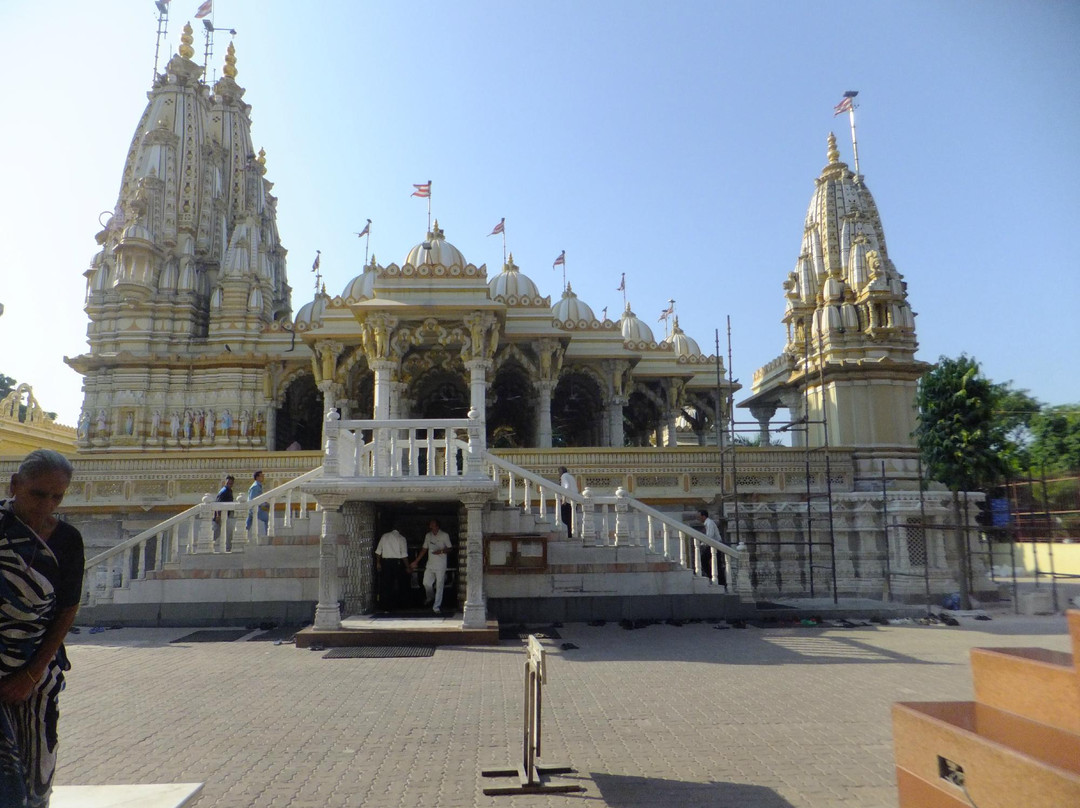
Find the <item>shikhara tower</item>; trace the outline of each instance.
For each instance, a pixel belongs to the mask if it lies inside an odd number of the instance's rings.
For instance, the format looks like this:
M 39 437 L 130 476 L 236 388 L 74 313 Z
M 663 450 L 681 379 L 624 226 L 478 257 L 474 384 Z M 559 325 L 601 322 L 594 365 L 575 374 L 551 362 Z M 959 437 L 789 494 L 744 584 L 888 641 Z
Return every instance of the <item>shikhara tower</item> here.
M 192 29 L 185 25 L 179 51 L 156 78 L 128 151 L 115 212 L 96 238 L 101 247 L 86 273 L 89 353 L 65 361 L 84 376 L 84 404 L 79 426 L 80 449 L 173 445 L 184 435 L 200 444 L 262 445 L 267 432 L 263 383 L 267 354 L 288 346 L 288 336 L 267 326 L 290 316 L 291 306 L 285 267 L 286 252 L 277 232 L 276 201 L 266 174 L 265 153 L 253 150 L 249 104 L 243 103 L 244 88 L 237 84 L 236 50 L 229 44 L 222 78 L 211 87 L 202 78 L 203 68 L 193 61 Z
M 783 353 L 753 374 L 753 396 L 744 402 L 768 434 L 768 423 L 778 408 L 787 408 L 791 413 L 793 445 L 814 447 L 828 444 L 854 450 L 856 489 L 879 486 L 882 462 L 890 478 L 913 481 L 917 472 L 913 437 L 917 381 L 929 366 L 915 358 L 917 346 L 913 312 L 907 300 L 907 285 L 888 256 L 883 226 L 875 202 L 861 175 L 854 174 L 840 159 L 834 135 L 828 135 L 828 163 L 817 179 L 804 224 L 801 249 L 794 269 L 784 281 L 786 342 Z

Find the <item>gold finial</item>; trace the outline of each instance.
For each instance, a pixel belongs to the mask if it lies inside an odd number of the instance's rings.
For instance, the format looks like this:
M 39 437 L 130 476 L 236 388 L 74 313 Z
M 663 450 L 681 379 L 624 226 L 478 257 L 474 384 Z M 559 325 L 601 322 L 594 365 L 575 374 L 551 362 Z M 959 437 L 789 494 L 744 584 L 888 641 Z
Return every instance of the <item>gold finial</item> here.
M 228 46 L 225 58 L 225 65 L 223 68 L 224 75 L 234 80 L 237 75 L 235 48 L 231 41 Z
M 183 29 L 181 37 L 181 44 L 178 51 L 179 55 L 185 59 L 191 59 L 195 52 L 192 46 L 194 41 L 193 30 L 190 23 L 186 23 Z
M 438 220 L 436 219 L 434 223 L 432 234 L 432 238 L 436 240 L 445 240 L 444 232 L 440 229 Z
M 836 138 L 834 133 L 830 132 L 828 138 L 828 151 L 827 153 L 829 164 L 835 164 L 839 162 L 839 153 L 837 147 Z
M 260 148 L 260 150 L 256 159 L 256 162 L 264 167 L 266 163 L 266 153 L 264 148 Z
M 374 269 L 377 266 L 375 254 L 373 253 L 372 253 L 370 262 L 369 266 Z

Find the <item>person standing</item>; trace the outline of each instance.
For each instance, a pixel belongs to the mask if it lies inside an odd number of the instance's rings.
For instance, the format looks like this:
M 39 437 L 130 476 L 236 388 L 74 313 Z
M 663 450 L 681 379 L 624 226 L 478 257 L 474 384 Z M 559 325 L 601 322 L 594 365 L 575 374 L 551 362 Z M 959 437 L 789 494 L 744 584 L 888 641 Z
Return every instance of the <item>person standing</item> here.
M 380 581 L 380 605 L 383 612 L 402 606 L 406 589 L 405 577 L 408 552 L 407 540 L 396 527 L 382 535 L 375 550 L 376 558 L 376 567 Z
M 83 541 L 79 531 L 54 516 L 73 477 L 71 462 L 53 450 L 37 450 L 27 455 L 10 481 L 10 499 L 0 501 L 0 805 L 47 808 L 56 764 L 58 728 L 58 698 L 65 685 L 63 672 L 71 669 L 62 642 L 75 620 L 81 598 L 84 563 Z
M 215 502 L 234 502 L 233 486 L 235 481 L 234 475 L 227 475 L 221 488 L 215 498 Z M 214 526 L 213 535 L 215 540 L 218 539 L 221 533 L 222 511 L 216 510 L 213 516 L 213 522 Z M 228 517 L 226 515 L 226 522 Z
M 709 538 L 722 543 L 723 539 L 718 526 L 705 509 L 701 509 L 698 514 L 702 520 L 701 531 Z M 709 545 L 703 545 L 701 549 L 701 564 L 702 574 L 711 577 L 711 565 L 712 553 Z M 718 552 L 717 556 L 718 570 L 718 583 L 725 583 L 724 565 L 722 556 Z
M 573 501 L 564 497 L 561 506 L 561 520 L 566 525 L 567 533 L 567 537 L 571 538 L 573 534 L 573 519 L 574 505 Z M 578 491 L 577 483 L 573 475 L 569 473 L 565 466 L 559 467 L 561 487 L 577 495 Z
M 250 502 L 255 498 L 263 494 L 263 489 L 264 474 L 262 470 L 257 470 L 253 476 L 253 482 L 249 488 L 247 494 L 247 501 Z M 261 524 L 261 535 L 268 535 L 269 507 L 268 503 L 261 503 L 256 510 L 257 519 Z M 249 511 L 246 524 L 246 528 L 250 531 L 252 524 L 252 513 Z
M 433 613 L 440 613 L 442 609 L 448 555 L 452 548 L 449 536 L 441 527 L 437 519 L 431 519 L 428 532 L 424 539 L 423 545 L 417 557 L 408 567 L 413 571 L 423 559 L 427 557 L 423 580 L 423 584 L 426 594 L 425 606 L 433 605 Z

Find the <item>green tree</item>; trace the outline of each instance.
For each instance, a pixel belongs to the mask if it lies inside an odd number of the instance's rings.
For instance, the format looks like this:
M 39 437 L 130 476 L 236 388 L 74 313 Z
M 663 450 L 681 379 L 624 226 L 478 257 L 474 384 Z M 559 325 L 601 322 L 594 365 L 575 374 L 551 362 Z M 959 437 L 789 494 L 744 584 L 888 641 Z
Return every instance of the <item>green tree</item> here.
M 1030 452 L 1033 439 L 1032 424 L 1043 408 L 1043 404 L 1030 395 L 1027 390 L 1018 390 L 1012 387 L 1011 381 L 994 385 L 996 394 L 995 416 L 1006 439 L 1006 460 L 1014 475 L 1023 474 L 1030 466 Z
M 0 398 L 6 397 L 18 384 L 17 380 L 4 374 L 0 374 Z
M 1032 420 L 1030 426 L 1032 437 L 1029 450 L 1030 462 L 1029 468 L 1033 476 L 1045 471 L 1051 473 L 1069 472 L 1080 468 L 1080 404 L 1070 404 L 1043 408 Z
M 996 483 L 1004 475 L 1007 443 L 1004 423 L 994 415 L 999 408 L 1002 389 L 980 374 L 979 364 L 973 359 L 962 354 L 957 360 L 941 356 L 937 365 L 920 379 L 917 397 L 918 416 L 915 434 L 922 459 L 930 478 L 943 484 L 951 491 L 954 521 L 958 528 L 954 533 L 956 553 L 960 564 L 960 589 L 962 608 L 971 609 L 969 574 L 968 533 L 966 521 L 961 518 L 960 492 L 981 490 Z

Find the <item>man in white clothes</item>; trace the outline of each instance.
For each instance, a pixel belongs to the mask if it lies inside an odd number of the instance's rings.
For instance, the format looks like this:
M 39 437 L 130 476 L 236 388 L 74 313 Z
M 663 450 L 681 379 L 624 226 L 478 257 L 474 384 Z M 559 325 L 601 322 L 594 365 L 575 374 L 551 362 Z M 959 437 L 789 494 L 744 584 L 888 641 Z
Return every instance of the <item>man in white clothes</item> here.
M 723 543 L 723 538 L 715 521 L 710 517 L 707 510 L 701 509 L 699 515 L 703 521 L 701 531 L 709 538 Z M 701 570 L 704 575 L 711 576 L 711 562 L 712 554 L 709 546 L 701 545 L 702 558 Z M 724 564 L 723 556 L 717 553 L 718 579 L 719 583 L 725 583 Z
M 427 561 L 423 578 L 423 585 L 426 592 L 425 606 L 433 604 L 433 612 L 440 613 L 442 605 L 447 567 L 447 556 L 452 547 L 448 534 L 440 528 L 439 520 L 431 519 L 428 532 L 424 539 L 423 545 L 417 557 L 410 565 L 410 570 L 414 570 L 426 556 Z
M 376 568 L 379 574 L 381 598 L 380 607 L 384 612 L 402 606 L 406 589 L 405 575 L 408 555 L 407 539 L 396 528 L 382 535 L 376 549 Z
M 572 537 L 572 528 L 574 504 L 570 499 L 563 498 L 561 506 L 561 520 L 566 526 L 568 539 Z M 566 490 L 575 494 L 579 492 L 576 481 L 573 475 L 569 472 L 564 465 L 559 468 L 560 476 L 560 485 Z

